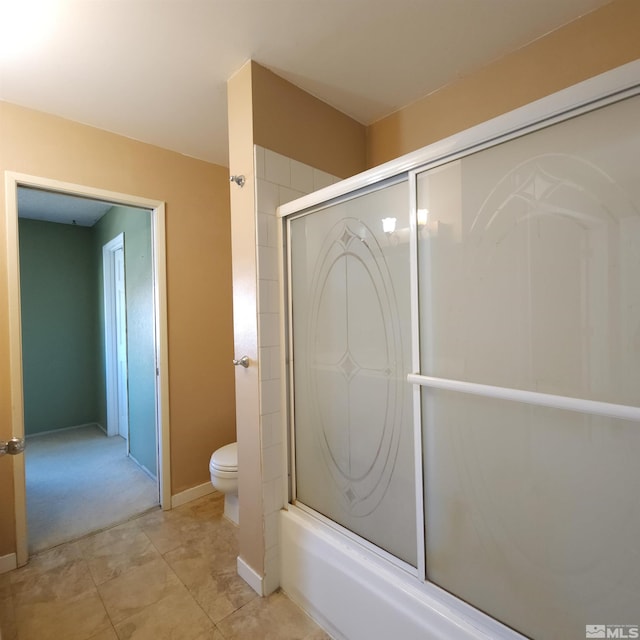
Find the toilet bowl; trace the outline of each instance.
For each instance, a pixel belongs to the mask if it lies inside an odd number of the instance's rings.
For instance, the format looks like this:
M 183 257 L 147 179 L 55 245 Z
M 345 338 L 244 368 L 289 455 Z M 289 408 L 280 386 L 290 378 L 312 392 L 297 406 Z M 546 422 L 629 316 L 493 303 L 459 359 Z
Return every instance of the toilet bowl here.
M 209 466 L 211 482 L 215 489 L 225 494 L 224 511 L 224 515 L 235 524 L 239 524 L 238 487 L 238 465 L 237 444 L 235 442 L 224 446 L 214 452 L 211 457 Z

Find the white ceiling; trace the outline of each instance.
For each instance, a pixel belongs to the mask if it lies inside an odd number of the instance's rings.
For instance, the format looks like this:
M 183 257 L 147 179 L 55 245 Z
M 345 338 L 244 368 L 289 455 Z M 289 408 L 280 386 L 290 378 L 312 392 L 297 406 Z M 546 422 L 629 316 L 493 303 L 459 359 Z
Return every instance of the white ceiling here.
M 91 227 L 114 205 L 108 202 L 37 189 L 22 187 L 18 187 L 18 214 L 20 218 L 24 218 L 57 223 Z
M 0 0 L 0 99 L 61 116 L 219 164 L 227 166 L 226 81 L 250 57 L 366 125 L 609 1 L 593 0 Z M 16 7 L 26 8 L 26 20 L 35 43 L 20 37 L 21 51 L 9 50 L 10 36 L 17 33 L 22 18 L 8 15 Z M 40 1 L 58 9 L 54 16 L 32 6 Z

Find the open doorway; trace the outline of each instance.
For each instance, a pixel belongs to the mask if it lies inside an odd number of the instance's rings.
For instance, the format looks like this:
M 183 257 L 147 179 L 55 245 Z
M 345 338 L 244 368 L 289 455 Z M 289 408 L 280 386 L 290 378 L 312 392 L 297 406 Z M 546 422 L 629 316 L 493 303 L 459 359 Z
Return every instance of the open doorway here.
M 160 503 L 168 508 L 168 430 L 166 404 L 166 372 L 163 380 L 162 343 L 166 347 L 166 304 L 164 300 L 164 246 L 163 208 L 147 201 L 93 190 L 54 188 L 46 181 L 15 179 L 17 278 L 15 297 L 19 303 L 20 338 L 15 345 L 15 320 L 12 333 L 12 351 L 19 351 L 24 417 L 22 424 L 27 443 L 24 467 L 24 493 L 20 501 L 19 476 L 16 488 L 16 515 L 19 522 L 21 501 L 24 511 L 22 533 L 18 522 L 18 565 L 26 562 L 29 554 L 125 520 Z M 105 272 L 104 251 L 112 254 L 114 270 Z M 119 322 L 110 323 L 108 318 L 120 308 Z M 115 329 L 115 352 L 108 335 Z M 116 386 L 106 383 L 114 370 Z M 120 360 L 119 372 L 107 363 Z M 116 414 L 108 408 L 115 396 Z M 104 285 L 115 278 L 114 288 Z M 110 244 L 119 237 L 119 247 Z

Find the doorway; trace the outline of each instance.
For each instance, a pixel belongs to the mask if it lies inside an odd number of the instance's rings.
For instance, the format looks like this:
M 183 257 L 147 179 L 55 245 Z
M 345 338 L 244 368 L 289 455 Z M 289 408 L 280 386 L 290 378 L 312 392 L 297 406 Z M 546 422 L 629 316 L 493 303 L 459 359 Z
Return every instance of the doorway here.
M 146 370 L 151 372 L 142 385 L 146 392 L 142 403 L 147 423 L 151 423 L 153 446 L 137 453 L 134 461 L 151 476 L 155 477 L 155 502 L 168 509 L 170 505 L 168 450 L 168 381 L 166 367 L 166 318 L 164 226 L 164 205 L 160 202 L 18 174 L 7 174 L 7 203 L 10 297 L 12 303 L 11 334 L 12 396 L 14 411 L 14 427 L 18 436 L 25 436 L 25 412 L 28 395 L 25 388 L 20 278 L 20 257 L 18 225 L 19 203 L 18 194 L 21 189 L 36 190 L 51 196 L 77 198 L 103 203 L 107 209 L 132 207 L 144 212 L 148 220 L 150 239 L 148 252 L 150 276 L 145 295 L 145 310 L 149 312 L 140 327 L 147 339 Z M 17 548 L 17 565 L 25 564 L 29 554 L 27 524 L 25 462 L 24 458 L 14 466 Z M 125 448 L 130 453 L 132 440 L 127 426 L 128 416 L 117 410 L 115 429 L 109 418 L 84 421 L 103 428 L 105 432 L 118 434 L 121 430 L 126 436 Z M 124 271 L 126 262 L 124 245 L 114 251 L 114 263 Z M 133 402 L 134 395 L 140 398 L 141 388 L 132 389 L 131 408 L 139 414 L 142 409 Z M 126 320 L 120 327 L 121 340 L 126 338 Z M 66 220 L 71 227 L 79 226 L 79 219 Z M 120 383 L 120 391 L 129 390 L 129 382 Z M 147 434 L 142 434 L 137 441 L 151 441 Z M 105 348 L 101 359 L 105 362 L 109 351 Z M 126 295 L 122 278 L 121 297 Z M 129 403 L 125 400 L 120 406 L 129 409 Z M 87 427 L 86 423 L 65 426 Z M 102 296 L 95 296 L 100 298 L 100 307 L 104 304 Z M 100 331 L 94 327 L 94 333 Z

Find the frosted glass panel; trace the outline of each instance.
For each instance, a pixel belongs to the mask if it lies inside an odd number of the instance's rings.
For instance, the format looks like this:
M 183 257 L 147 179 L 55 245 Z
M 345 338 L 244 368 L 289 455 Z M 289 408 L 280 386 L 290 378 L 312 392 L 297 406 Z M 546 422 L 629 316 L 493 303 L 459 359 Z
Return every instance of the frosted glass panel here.
M 418 232 L 421 362 L 423 375 L 634 406 L 640 406 L 640 177 L 638 173 L 640 98 L 634 97 L 418 175 Z M 586 624 L 640 624 L 640 491 L 640 424 L 444 391 L 423 390 L 423 421 L 428 579 L 536 640 L 584 638 Z
M 528 636 L 540 640 L 584 640 L 586 624 L 640 624 L 640 491 L 640 424 L 607 418 L 437 390 L 423 390 L 423 408 L 426 425 L 425 437 L 427 574 L 430 580 Z
M 295 446 L 297 499 L 408 563 L 416 564 L 415 476 L 410 386 L 405 382 L 410 365 L 410 298 L 408 189 L 405 181 L 295 219 L 290 222 L 290 237 L 293 326 Z
M 630 405 L 639 405 L 640 359 L 640 181 L 638 171 L 640 152 L 640 98 L 636 97 L 504 144 L 418 176 L 418 202 L 420 225 L 420 259 L 422 318 L 422 374 Z

